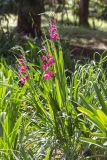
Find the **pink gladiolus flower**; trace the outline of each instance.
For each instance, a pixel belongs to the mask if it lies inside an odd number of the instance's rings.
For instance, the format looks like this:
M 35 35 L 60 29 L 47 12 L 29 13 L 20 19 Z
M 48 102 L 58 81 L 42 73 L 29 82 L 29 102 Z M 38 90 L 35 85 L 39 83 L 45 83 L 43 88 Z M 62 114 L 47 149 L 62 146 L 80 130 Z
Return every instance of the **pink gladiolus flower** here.
M 23 86 L 25 84 L 25 80 L 23 76 L 23 79 L 21 76 L 20 81 Z
M 19 70 L 19 72 L 20 74 L 25 72 L 27 68 L 25 67 L 27 66 L 22 66 Z
M 25 60 L 21 58 L 19 59 L 18 60 L 19 65 L 23 65 L 25 62 Z
M 42 61 L 45 62 L 47 61 L 47 58 L 44 54 L 42 57 Z
M 56 26 L 53 26 L 51 30 L 52 33 L 57 32 Z
M 56 27 L 56 20 L 51 20 L 52 25 L 55 25 Z
M 59 34 L 57 33 L 51 33 L 50 35 L 53 40 L 55 40 L 59 38 Z
M 48 64 L 44 64 L 42 67 L 42 68 L 44 72 L 47 68 L 48 70 L 49 65 Z
M 48 65 L 50 66 L 54 64 L 55 62 L 53 57 L 51 56 L 48 61 Z
M 29 79 L 29 75 L 27 75 L 29 74 L 25 75 L 24 79 L 27 80 Z
M 18 60 L 19 65 L 23 65 L 25 63 L 25 59 L 24 55 L 20 54 Z
M 23 86 L 28 79 L 29 79 L 29 75 L 28 74 L 24 76 L 26 77 L 22 77 L 21 76 L 20 81 Z
M 48 79 L 52 79 L 53 75 L 53 73 L 54 72 L 50 71 L 44 74 L 44 80 Z

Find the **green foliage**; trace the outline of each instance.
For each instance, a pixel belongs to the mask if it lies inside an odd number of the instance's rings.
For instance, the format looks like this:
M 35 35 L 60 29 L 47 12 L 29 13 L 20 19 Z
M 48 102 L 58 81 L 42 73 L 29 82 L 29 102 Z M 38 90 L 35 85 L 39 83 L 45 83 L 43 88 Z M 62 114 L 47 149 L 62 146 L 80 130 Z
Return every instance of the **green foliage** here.
M 14 64 L 12 63 L 16 60 L 15 59 L 14 53 L 12 53 L 11 49 L 16 43 L 15 44 L 16 41 L 12 33 L 7 32 L 6 34 L 4 31 L 1 31 L 0 34 L 0 54 L 1 60 L 3 56 L 4 57 L 8 64 Z
M 43 146 L 44 153 L 44 155 L 47 150 L 47 156 L 45 157 L 49 156 L 48 154 L 52 155 L 54 151 L 61 150 L 63 150 L 63 155 L 67 160 L 69 156 L 70 157 L 74 158 L 76 156 L 77 158 L 77 156 L 74 151 L 78 150 L 78 148 L 76 147 L 78 139 L 78 135 L 76 138 L 76 134 L 79 132 L 76 128 L 76 120 L 77 120 L 75 111 L 73 108 L 72 102 L 68 99 L 70 95 L 68 87 L 67 80 L 64 69 L 63 58 L 62 50 L 60 44 L 58 50 L 55 46 L 53 42 L 46 40 L 46 44 L 48 49 L 48 52 L 52 54 L 54 56 L 55 62 L 54 69 L 54 73 L 55 77 L 51 80 L 46 80 L 45 82 L 42 78 L 38 80 L 40 81 L 35 83 L 35 79 L 32 79 L 32 83 L 30 80 L 29 83 L 29 95 L 27 95 L 27 98 L 30 104 L 30 106 L 32 106 L 35 111 L 37 132 L 36 137 L 39 136 L 37 141 L 35 142 L 37 147 L 35 149 L 36 154 L 35 152 L 37 158 L 42 157 L 43 152 L 42 154 L 41 150 Z M 31 145 L 34 145 L 33 141 Z M 34 75 L 36 71 L 34 71 Z M 34 88 L 34 84 L 36 84 L 35 86 Z M 42 74 L 41 77 L 43 77 Z
M 14 47 L 13 50 L 27 56 L 25 63 L 27 67 L 27 73 L 29 78 L 24 85 L 19 84 L 20 75 L 16 66 L 12 67 L 8 66 L 2 59 L 0 66 L 0 155 L 3 160 L 25 159 L 43 159 L 45 160 L 53 158 L 54 159 L 59 156 L 59 159 L 74 160 L 87 159 L 92 156 L 97 155 L 106 155 L 107 121 L 107 82 L 106 66 L 107 56 L 102 55 L 99 61 L 93 60 L 86 63 L 85 65 L 81 64 L 77 61 L 69 75 L 65 72 L 62 49 L 59 40 L 55 41 L 45 39 L 42 45 L 46 47 L 46 52 L 51 54 L 54 57 L 55 63 L 51 68 L 54 73 L 54 77 L 51 79 L 43 80 L 44 73 L 42 69 L 42 65 L 41 58 L 44 53 L 42 49 L 38 53 L 32 61 L 31 58 L 34 57 L 36 50 L 39 50 L 39 47 L 35 46 L 34 42 L 30 41 L 24 50 L 21 46 Z M 91 150 L 88 156 L 85 154 L 86 150 Z M 93 150 L 90 148 L 93 147 Z
M 14 152 L 16 150 L 17 146 L 17 140 L 18 130 L 21 123 L 22 117 L 19 111 L 21 102 L 18 92 L 19 92 L 18 86 L 15 87 L 14 83 L 14 79 L 15 75 L 12 71 L 5 68 L 5 67 L 7 67 L 2 64 L 0 64 L 1 67 L 0 72 L 0 130 L 1 128 L 0 137 L 0 157 L 2 157 L 5 159 L 12 159 L 12 152 Z

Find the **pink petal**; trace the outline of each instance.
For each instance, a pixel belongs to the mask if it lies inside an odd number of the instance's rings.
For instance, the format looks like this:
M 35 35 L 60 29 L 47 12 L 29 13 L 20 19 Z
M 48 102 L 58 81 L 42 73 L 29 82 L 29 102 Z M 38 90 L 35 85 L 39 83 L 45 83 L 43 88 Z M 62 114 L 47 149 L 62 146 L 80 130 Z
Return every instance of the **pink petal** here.
M 25 75 L 24 79 L 27 80 L 29 79 L 29 75 L 27 75 L 29 74 Z
M 54 64 L 55 62 L 53 57 L 50 57 L 48 61 L 48 65 L 50 66 Z
M 45 73 L 44 78 L 44 80 L 48 79 L 52 79 L 53 75 L 53 72 L 49 71 L 50 72 Z
M 25 72 L 27 68 L 25 67 L 27 66 L 22 66 L 19 70 L 19 72 L 20 74 Z
M 47 58 L 44 54 L 42 57 L 42 61 L 44 62 L 47 61 Z
M 21 85 L 22 83 L 24 86 L 25 82 L 25 79 L 24 78 L 20 78 Z
M 48 64 L 44 64 L 42 67 L 42 68 L 44 72 L 47 68 L 48 70 L 49 65 Z

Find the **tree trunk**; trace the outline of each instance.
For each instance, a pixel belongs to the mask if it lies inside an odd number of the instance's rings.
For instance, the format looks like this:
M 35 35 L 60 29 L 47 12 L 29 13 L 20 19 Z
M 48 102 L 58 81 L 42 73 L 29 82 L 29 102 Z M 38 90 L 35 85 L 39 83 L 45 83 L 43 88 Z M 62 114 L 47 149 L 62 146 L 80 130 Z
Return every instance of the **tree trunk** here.
M 89 26 L 88 20 L 89 10 L 89 0 L 80 0 L 79 9 L 79 24 L 85 26 L 89 27 L 87 26 Z
M 19 0 L 18 15 L 18 31 L 24 34 L 31 35 L 33 37 L 38 36 L 36 37 L 40 38 L 42 33 L 41 32 L 41 17 L 40 12 L 41 14 L 44 10 L 43 0 Z
M 58 4 L 65 4 L 65 0 L 57 0 L 58 2 Z

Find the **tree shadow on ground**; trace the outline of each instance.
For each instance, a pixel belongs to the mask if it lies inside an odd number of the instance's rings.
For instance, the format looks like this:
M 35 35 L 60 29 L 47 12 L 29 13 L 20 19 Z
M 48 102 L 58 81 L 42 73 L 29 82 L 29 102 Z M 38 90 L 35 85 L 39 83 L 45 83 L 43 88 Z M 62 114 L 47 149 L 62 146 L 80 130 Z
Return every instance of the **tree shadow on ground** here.
M 68 41 L 69 41 L 70 44 L 84 47 L 88 47 L 92 48 L 103 49 L 103 50 L 107 49 L 107 32 L 105 31 L 98 30 L 94 30 L 89 28 L 85 28 L 77 26 L 59 26 L 60 29 L 61 39 Z

